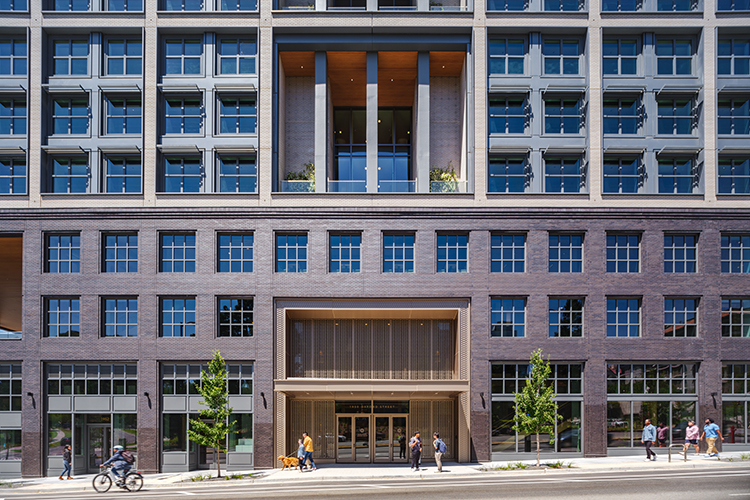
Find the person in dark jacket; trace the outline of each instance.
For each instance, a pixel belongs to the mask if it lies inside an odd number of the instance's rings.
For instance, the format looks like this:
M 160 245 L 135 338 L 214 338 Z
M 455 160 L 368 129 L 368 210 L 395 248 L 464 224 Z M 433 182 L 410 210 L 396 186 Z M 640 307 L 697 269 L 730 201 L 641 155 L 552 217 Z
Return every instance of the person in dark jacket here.
M 67 472 L 67 479 L 73 479 L 71 476 L 71 468 L 72 462 L 71 451 L 71 447 L 69 444 L 64 446 L 63 453 L 63 470 L 58 478 L 61 480 L 65 479 L 63 477 Z
M 113 463 L 112 471 L 121 478 L 118 483 L 122 481 L 132 467 L 132 464 L 128 463 L 123 456 L 124 447 L 120 445 L 113 446 L 114 453 L 107 461 L 100 465 L 101 468 L 111 463 Z
M 420 436 L 420 432 L 416 431 L 414 435 L 411 439 L 409 445 L 411 449 L 411 466 L 412 470 L 419 471 L 419 465 L 421 457 L 422 447 L 422 442 Z

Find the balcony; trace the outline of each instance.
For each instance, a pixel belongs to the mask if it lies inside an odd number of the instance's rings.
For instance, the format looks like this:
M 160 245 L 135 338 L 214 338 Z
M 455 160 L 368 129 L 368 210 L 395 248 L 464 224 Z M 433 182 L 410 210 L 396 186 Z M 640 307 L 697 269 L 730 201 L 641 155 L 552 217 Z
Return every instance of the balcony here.
M 315 181 L 301 180 L 285 180 L 281 182 L 281 192 L 288 193 L 310 193 L 315 192 Z
M 430 181 L 430 193 L 468 193 L 468 185 L 467 181 L 463 180 L 452 180 L 448 181 Z
M 328 192 L 335 193 L 365 193 L 367 190 L 366 180 L 328 180 Z

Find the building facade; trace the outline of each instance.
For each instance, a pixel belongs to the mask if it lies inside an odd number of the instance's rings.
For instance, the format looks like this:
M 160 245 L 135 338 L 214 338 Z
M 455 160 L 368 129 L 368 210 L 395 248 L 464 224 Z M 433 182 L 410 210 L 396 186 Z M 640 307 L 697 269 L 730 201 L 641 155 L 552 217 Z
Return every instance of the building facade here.
M 64 444 L 73 445 L 74 473 L 93 472 L 118 442 L 135 451 L 141 471 L 188 471 L 211 466 L 211 451 L 188 440 L 187 429 L 200 410 L 200 371 L 216 349 L 225 355 L 233 426 L 222 461 L 229 470 L 275 467 L 275 457 L 293 452 L 301 432 L 310 432 L 319 462 L 406 462 L 405 440 L 416 430 L 445 437 L 449 459 L 467 462 L 521 457 L 532 451 L 531 438 L 512 431 L 513 396 L 529 372 L 529 354 L 539 347 L 549 356 L 562 417 L 542 448 L 556 458 L 634 453 L 644 417 L 670 427 L 670 441 L 681 442 L 687 419 L 714 418 L 726 437 L 723 449 L 750 449 L 750 5 L 737 0 L 658 1 L 480 0 L 210 0 L 0 0 L 0 366 L 0 477 L 58 475 Z

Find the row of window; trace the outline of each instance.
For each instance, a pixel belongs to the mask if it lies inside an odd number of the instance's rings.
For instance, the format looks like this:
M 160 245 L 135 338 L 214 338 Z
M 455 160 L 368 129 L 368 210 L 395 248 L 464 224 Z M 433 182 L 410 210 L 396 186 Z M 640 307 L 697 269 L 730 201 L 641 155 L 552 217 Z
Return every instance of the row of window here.
M 168 273 L 197 272 L 196 232 L 170 232 L 159 234 L 159 272 Z M 47 233 L 44 239 L 44 273 L 81 273 L 81 243 L 79 233 Z M 239 233 L 217 233 L 217 272 L 253 272 L 254 258 L 254 232 Z M 104 233 L 102 237 L 101 272 L 112 273 L 138 272 L 138 233 Z M 526 271 L 526 234 L 490 233 L 490 273 L 522 273 Z M 608 273 L 641 273 L 641 233 L 608 233 L 606 239 L 606 269 Z M 564 234 L 550 233 L 548 239 L 548 272 L 553 273 L 583 273 L 584 236 L 580 234 Z M 332 273 L 361 273 L 361 254 L 362 236 L 360 232 L 329 232 L 328 237 L 328 270 Z M 663 268 L 665 273 L 698 273 L 698 236 L 694 234 L 665 234 L 663 241 Z M 415 273 L 415 232 L 399 233 L 383 232 L 382 237 L 382 272 L 387 273 Z M 436 237 L 436 273 L 468 273 L 469 251 L 469 233 L 438 233 Z M 308 267 L 308 233 L 275 233 L 275 272 L 284 273 L 306 272 Z M 720 239 L 721 273 L 750 273 L 750 234 L 721 234 Z
M 44 0 L 42 9 L 59 12 L 83 12 L 90 11 L 101 12 L 144 12 L 144 0 Z M 218 0 L 214 3 L 206 3 L 202 0 L 164 0 L 160 4 L 160 9 L 167 11 L 192 11 L 213 10 L 225 12 L 230 11 L 257 11 L 257 0 Z M 23 12 L 28 11 L 28 0 L 0 0 L 0 11 L 10 11 Z

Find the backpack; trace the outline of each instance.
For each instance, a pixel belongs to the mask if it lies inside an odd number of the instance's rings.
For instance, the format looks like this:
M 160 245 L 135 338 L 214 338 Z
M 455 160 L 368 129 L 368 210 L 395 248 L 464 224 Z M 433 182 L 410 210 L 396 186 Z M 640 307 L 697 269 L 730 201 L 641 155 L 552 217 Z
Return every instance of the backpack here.
M 123 458 L 126 463 L 130 464 L 134 463 L 135 459 L 134 455 L 129 451 L 123 451 L 121 454 Z
M 447 449 L 447 448 L 445 444 L 442 439 L 438 439 L 437 441 L 438 443 L 438 452 L 442 453 L 446 453 Z

